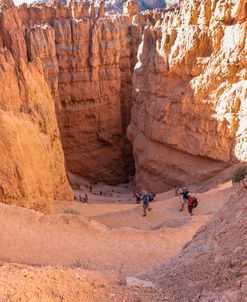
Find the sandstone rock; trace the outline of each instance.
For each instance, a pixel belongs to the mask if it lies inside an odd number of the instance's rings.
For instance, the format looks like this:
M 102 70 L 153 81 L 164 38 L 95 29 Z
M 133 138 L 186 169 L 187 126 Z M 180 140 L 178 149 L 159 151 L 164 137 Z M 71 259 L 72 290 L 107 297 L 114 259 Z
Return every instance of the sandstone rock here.
M 126 16 L 120 16 L 95 19 L 93 10 L 91 5 L 91 19 L 88 10 L 88 4 L 84 3 L 72 2 L 66 7 L 57 2 L 48 5 L 36 3 L 30 6 L 22 5 L 18 9 L 14 7 L 5 11 L 0 19 L 3 31 L 0 41 L 2 46 L 8 46 L 16 60 L 35 61 L 38 57 L 42 63 L 44 76 L 50 88 L 55 104 L 57 117 L 61 133 L 67 168 L 72 172 L 99 181 L 115 183 L 127 180 L 129 174 L 133 169 L 132 148 L 126 137 L 126 129 L 130 121 L 130 112 L 132 104 L 132 85 L 131 81 L 133 68 L 136 62 L 137 45 L 141 42 L 142 24 L 131 24 L 130 18 Z M 102 1 L 100 15 L 104 15 Z M 10 30 L 13 22 L 14 31 Z
M 228 1 L 212 1 L 208 0 L 201 3 L 193 1 L 184 1 L 180 12 L 169 12 L 165 17 L 163 23 L 159 23 L 154 29 L 151 24 L 144 34 L 143 40 L 138 51 L 138 58 L 133 77 L 133 82 L 135 90 L 131 122 L 128 131 L 128 137 L 133 142 L 136 167 L 136 181 L 139 187 L 159 191 L 177 184 L 195 183 L 212 175 L 232 162 L 247 161 L 246 144 L 247 121 L 246 111 L 247 101 L 246 67 L 246 21 L 243 17 L 243 8 L 245 1 L 232 1 L 232 5 L 228 5 Z
M 96 15 L 95 11 L 94 2 L 91 2 L 90 5 L 90 11 L 91 17 L 95 17 Z
M 71 19 L 55 19 L 49 24 L 37 25 L 26 30 L 26 37 L 29 57 L 33 60 L 38 57 L 41 59 L 46 79 L 50 87 L 55 100 L 59 126 L 61 132 L 67 167 L 73 173 L 91 178 L 97 181 L 103 181 L 113 183 L 126 181 L 129 174 L 133 169 L 132 149 L 126 137 L 126 129 L 130 121 L 130 114 L 132 103 L 132 85 L 131 80 L 133 67 L 136 62 L 136 55 L 142 32 L 142 25 L 132 25 L 128 17 L 124 16 L 119 16 L 112 18 L 97 19 L 83 18 L 79 20 Z
M 146 287 L 150 288 L 154 287 L 154 284 L 150 281 L 141 280 L 137 278 L 133 277 L 126 277 L 126 286 L 131 287 Z
M 72 199 L 73 195 L 66 178 L 64 164 L 64 159 L 56 120 L 53 100 L 48 86 L 45 82 L 42 73 L 42 68 L 40 64 L 32 63 L 27 64 L 22 60 L 17 65 L 11 53 L 5 49 L 0 51 L 0 58 L 1 64 L 0 75 L 1 85 L 0 89 L 1 99 L 1 104 L 0 121 L 1 125 L 0 144 L 1 153 L 0 160 L 0 201 L 5 203 L 17 205 L 35 209 L 47 213 L 52 211 L 53 203 L 54 199 L 61 200 L 67 200 Z
M 128 15 L 131 16 L 132 16 L 138 13 L 138 7 L 139 9 L 138 1 L 134 0 L 126 0 L 128 1 L 124 2 L 123 7 L 123 13 Z
M 104 4 L 105 6 L 104 1 L 100 1 L 98 14 L 98 18 L 104 17 L 105 11 Z

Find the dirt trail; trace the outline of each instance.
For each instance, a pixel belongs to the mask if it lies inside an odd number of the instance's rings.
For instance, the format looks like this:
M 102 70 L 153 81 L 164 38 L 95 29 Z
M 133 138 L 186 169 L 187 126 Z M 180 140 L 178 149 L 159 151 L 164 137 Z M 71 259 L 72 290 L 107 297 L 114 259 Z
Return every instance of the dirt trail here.
M 197 194 L 200 204 L 193 217 L 189 216 L 186 209 L 183 213 L 178 211 L 178 199 L 172 191 L 158 195 L 152 206 L 152 211 L 143 219 L 141 205 L 137 205 L 130 192 L 125 192 L 121 194 L 121 190 L 111 196 L 102 196 L 89 194 L 89 204 L 82 204 L 78 202 L 60 203 L 56 204 L 56 214 L 47 216 L 34 211 L 13 206 L 0 205 L 0 239 L 3 243 L 0 250 L 0 259 L 7 262 L 15 262 L 34 265 L 61 265 L 69 267 L 76 263 L 86 269 L 117 273 L 123 275 L 145 271 L 161 264 L 169 258 L 175 255 L 184 244 L 191 239 L 200 226 L 208 222 L 211 217 L 223 204 L 232 190 L 230 184 L 204 193 Z M 72 212 L 77 214 L 64 214 L 64 212 Z

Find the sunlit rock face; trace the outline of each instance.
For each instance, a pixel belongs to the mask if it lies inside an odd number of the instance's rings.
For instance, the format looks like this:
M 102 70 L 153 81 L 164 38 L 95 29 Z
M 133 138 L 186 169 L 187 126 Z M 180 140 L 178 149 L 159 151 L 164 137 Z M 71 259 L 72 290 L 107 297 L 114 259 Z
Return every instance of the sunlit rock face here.
M 53 102 L 51 106 L 55 106 L 57 119 L 60 130 L 67 171 L 96 180 L 111 183 L 125 182 L 133 171 L 132 147 L 126 136 L 126 130 L 129 123 L 132 104 L 132 75 L 134 66 L 137 61 L 136 56 L 138 47 L 140 43 L 144 24 L 150 19 L 154 24 L 157 16 L 151 12 L 145 16 L 129 14 L 110 17 L 104 17 L 104 6 L 102 1 L 98 10 L 87 3 L 79 3 L 71 2 L 67 7 L 57 3 L 47 5 L 43 3 L 29 6 L 24 4 L 18 8 L 14 7 L 12 2 L 5 1 L 2 5 L 3 9 L 0 20 L 2 31 L 0 45 L 9 49 L 18 67 L 21 60 L 27 63 L 39 60 L 41 63 L 40 76 L 48 83 Z M 64 168 L 64 162 L 62 157 L 59 161 Z
M 138 15 L 138 5 L 136 1 L 132 1 L 124 15 L 101 17 L 105 8 L 101 4 L 101 11 L 92 13 L 92 8 L 83 4 L 72 4 L 68 7 L 60 6 L 22 7 L 20 11 L 26 26 L 25 36 L 29 60 L 41 59 L 45 77 L 56 103 L 56 109 L 67 168 L 70 172 L 89 178 L 95 181 L 102 181 L 113 184 L 126 181 L 134 169 L 132 147 L 126 136 L 127 128 L 130 122 L 130 116 L 132 104 L 132 76 L 134 67 L 137 61 L 137 51 L 140 43 L 144 25 L 150 20 L 154 23 L 162 16 L 151 12 L 145 15 Z
M 1 5 L 0 20 L 0 90 L 0 125 L 0 202 L 31 208 L 47 213 L 52 212 L 54 200 L 72 200 L 73 196 L 72 191 L 67 181 L 64 163 L 64 159 L 55 112 L 54 101 L 43 75 L 42 65 L 39 61 L 33 62 L 28 62 L 24 31 L 18 11 L 11 2 L 3 1 Z
M 136 181 L 138 186 L 158 190 L 162 190 L 177 184 L 184 184 L 198 181 L 206 178 L 230 163 L 237 161 L 247 161 L 247 48 L 246 44 L 247 18 L 246 1 L 215 1 L 211 0 L 199 1 L 186 0 L 182 2 L 180 9 L 166 14 L 163 22 L 158 22 L 154 27 L 146 27 L 141 45 L 138 52 L 138 62 L 135 67 L 133 78 L 133 82 L 135 89 L 135 98 L 132 112 L 131 123 L 128 129 L 128 137 L 133 142 L 136 165 Z
M 164 0 L 139 0 L 138 2 L 137 0 L 139 7 L 139 12 L 141 12 L 145 10 L 150 10 L 158 8 L 162 8 L 162 9 L 166 7 L 166 1 Z M 106 12 L 110 12 L 121 13 L 123 12 L 123 5 L 126 0 L 106 0 L 105 2 Z M 98 2 L 100 1 L 95 1 Z
M 132 25 L 130 16 L 118 16 L 111 18 L 83 18 L 79 19 L 67 18 L 57 18 L 46 24 L 37 25 L 27 29 L 26 34 L 28 55 L 32 60 L 39 57 L 42 62 L 45 76 L 56 102 L 57 114 L 68 171 L 73 173 L 90 178 L 95 181 L 103 181 L 109 183 L 119 183 L 127 180 L 134 167 L 132 153 L 132 148 L 126 136 L 126 130 L 129 123 L 132 103 L 132 73 L 136 60 L 137 49 L 141 40 L 142 30 L 142 25 Z

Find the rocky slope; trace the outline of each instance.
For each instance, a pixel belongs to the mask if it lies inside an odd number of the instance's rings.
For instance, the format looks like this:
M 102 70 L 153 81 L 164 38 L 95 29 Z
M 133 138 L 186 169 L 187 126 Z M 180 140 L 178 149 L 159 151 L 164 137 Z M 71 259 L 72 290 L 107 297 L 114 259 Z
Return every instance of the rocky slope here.
M 7 3 L 3 4 L 3 10 L 0 14 L 0 79 L 1 83 L 0 88 L 1 99 L 0 118 L 1 127 L 0 134 L 0 202 L 33 208 L 46 212 L 51 212 L 54 199 L 70 200 L 73 196 L 65 174 L 64 159 L 55 113 L 54 102 L 44 78 L 40 62 L 28 62 L 26 54 L 26 45 L 20 19 L 16 8 Z
M 247 224 L 245 219 L 246 215 L 246 209 L 247 178 L 244 179 L 235 195 L 230 196 L 229 200 L 222 209 L 211 222 L 201 228 L 193 238 L 176 257 L 160 268 L 147 275 L 157 281 L 160 287 L 164 290 L 164 294 L 168 301 L 205 301 L 228 301 L 235 302 L 246 301 L 247 282 L 246 237 Z
M 218 1 L 214 0 L 198 1 L 184 0 L 179 11 L 167 13 L 163 21 L 145 29 L 143 40 L 138 52 L 138 62 L 134 71 L 133 82 L 135 89 L 135 96 L 131 122 L 128 131 L 128 137 L 133 143 L 136 166 L 136 181 L 140 188 L 144 187 L 155 190 L 162 190 L 172 185 L 196 182 L 208 177 L 232 162 L 247 160 L 246 144 L 247 124 L 247 64 L 246 47 L 247 16 L 245 0 Z

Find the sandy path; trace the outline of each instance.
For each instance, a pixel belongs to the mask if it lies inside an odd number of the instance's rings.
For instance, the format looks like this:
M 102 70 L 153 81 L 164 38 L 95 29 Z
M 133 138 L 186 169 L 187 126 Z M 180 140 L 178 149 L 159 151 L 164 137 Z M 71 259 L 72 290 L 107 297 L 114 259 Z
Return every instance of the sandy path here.
M 74 202 L 64 204 L 59 203 L 56 208 L 57 214 L 46 216 L 34 211 L 13 206 L 0 205 L 0 239 L 1 243 L 0 258 L 5 261 L 39 265 L 58 265 L 70 266 L 76 262 L 86 269 L 94 270 L 107 271 L 123 274 L 141 272 L 161 264 L 170 257 L 174 256 L 185 243 L 190 240 L 199 227 L 207 222 L 215 211 L 220 208 L 229 195 L 229 185 L 205 193 L 199 194 L 200 206 L 195 212 L 196 216 L 189 217 L 187 211 L 178 212 L 178 202 L 171 192 L 160 194 L 152 205 L 153 209 L 145 218 L 141 217 L 142 211 L 141 206 L 134 204 L 130 194 L 123 194 L 121 204 L 114 202 L 115 196 L 107 198 L 107 204 L 102 204 L 106 198 L 98 195 L 94 205 L 90 195 L 90 204 L 82 204 Z M 62 214 L 65 208 L 80 211 L 81 215 L 74 215 Z

